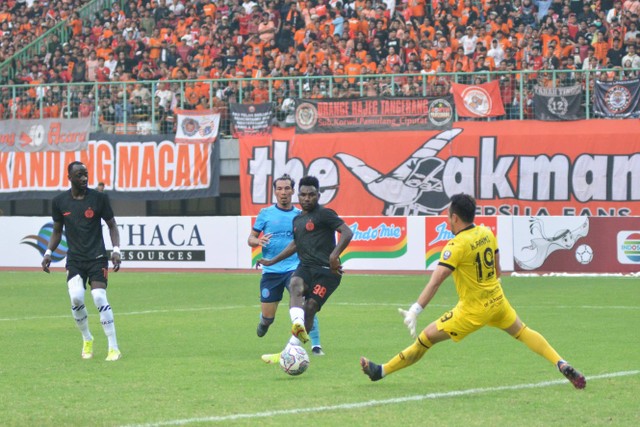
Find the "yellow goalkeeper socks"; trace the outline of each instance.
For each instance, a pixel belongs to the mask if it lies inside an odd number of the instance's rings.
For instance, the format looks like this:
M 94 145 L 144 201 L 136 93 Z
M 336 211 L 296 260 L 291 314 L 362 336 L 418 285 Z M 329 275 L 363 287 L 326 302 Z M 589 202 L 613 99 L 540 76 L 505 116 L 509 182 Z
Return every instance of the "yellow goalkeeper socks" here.
M 562 359 L 558 353 L 551 346 L 541 334 L 529 328 L 525 325 L 518 335 L 515 336 L 516 339 L 524 343 L 529 349 L 542 356 L 553 364 L 556 365 Z
M 383 376 L 407 367 L 420 360 L 429 348 L 433 346 L 423 330 L 413 344 L 402 351 L 388 362 L 382 366 L 382 372 Z

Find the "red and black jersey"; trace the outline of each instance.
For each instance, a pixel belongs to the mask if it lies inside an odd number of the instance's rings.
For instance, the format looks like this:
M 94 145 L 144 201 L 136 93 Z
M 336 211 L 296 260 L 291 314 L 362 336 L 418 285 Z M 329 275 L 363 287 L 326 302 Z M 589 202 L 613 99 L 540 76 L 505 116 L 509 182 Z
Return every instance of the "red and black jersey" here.
M 69 189 L 54 198 L 52 204 L 52 217 L 54 221 L 63 223 L 68 246 L 67 261 L 87 261 L 107 257 L 103 237 L 101 220 L 109 221 L 114 218 L 114 214 L 108 196 L 104 193 L 91 189 L 87 189 L 84 199 L 74 199 Z

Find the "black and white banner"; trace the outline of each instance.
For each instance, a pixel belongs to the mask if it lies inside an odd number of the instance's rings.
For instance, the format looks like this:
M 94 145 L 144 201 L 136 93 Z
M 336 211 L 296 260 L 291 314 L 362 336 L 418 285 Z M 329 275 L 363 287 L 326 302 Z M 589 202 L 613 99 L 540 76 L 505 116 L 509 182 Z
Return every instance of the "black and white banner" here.
M 568 121 L 579 120 L 584 118 L 583 110 L 581 109 L 582 95 L 582 90 L 580 85 L 576 85 L 569 87 L 549 88 L 538 86 L 534 86 L 534 112 L 536 120 L 549 121 Z
M 608 118 L 636 118 L 640 117 L 640 110 L 639 106 L 640 94 L 640 79 L 612 82 L 607 82 L 595 81 L 595 93 L 594 112 L 596 116 Z
M 272 129 L 272 121 L 274 114 L 273 103 L 251 104 L 246 104 L 230 103 L 231 118 L 233 127 L 233 136 L 235 137 L 262 134 L 270 134 Z
M 346 99 L 295 99 L 296 107 L 295 113 L 296 127 L 296 133 L 331 133 L 354 132 L 398 131 L 415 130 L 451 130 L 455 113 L 453 99 L 450 95 L 442 97 L 411 97 L 395 98 L 391 97 Z

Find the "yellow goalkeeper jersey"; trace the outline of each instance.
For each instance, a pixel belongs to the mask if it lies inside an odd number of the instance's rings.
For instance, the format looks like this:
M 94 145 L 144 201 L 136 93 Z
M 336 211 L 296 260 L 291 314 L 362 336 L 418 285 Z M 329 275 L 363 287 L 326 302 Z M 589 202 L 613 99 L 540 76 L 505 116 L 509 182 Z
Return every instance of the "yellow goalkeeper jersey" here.
M 471 225 L 458 233 L 447 244 L 441 254 L 439 264 L 451 269 L 457 291 L 460 301 L 458 306 L 470 311 L 481 310 L 504 297 L 498 277 L 495 263 L 498 250 L 496 237 L 490 229 L 484 226 Z

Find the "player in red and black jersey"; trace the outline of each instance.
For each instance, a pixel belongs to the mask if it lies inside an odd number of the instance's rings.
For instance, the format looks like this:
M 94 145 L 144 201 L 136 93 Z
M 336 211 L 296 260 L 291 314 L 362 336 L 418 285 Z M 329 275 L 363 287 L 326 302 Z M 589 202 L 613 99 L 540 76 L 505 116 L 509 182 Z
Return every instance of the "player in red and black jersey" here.
M 119 270 L 121 262 L 119 232 L 107 194 L 88 188 L 88 172 L 86 166 L 80 162 L 73 162 L 68 165 L 68 178 L 71 184 L 71 188 L 55 197 L 52 204 L 53 232 L 42 262 L 42 269 L 48 273 L 51 261 L 51 254 L 60 244 L 64 227 L 68 248 L 66 265 L 68 290 L 71 300 L 73 316 L 82 334 L 84 342 L 81 356 L 85 359 L 93 358 L 93 338 L 88 327 L 88 314 L 84 303 L 86 284 L 89 283 L 93 300 L 100 314 L 101 323 L 108 340 L 108 350 L 107 361 L 116 361 L 122 356 L 117 344 L 113 314 L 106 295 L 109 258 L 104 243 L 101 220 L 105 221 L 108 227 L 113 248 L 111 258 L 115 271 Z
M 258 263 L 266 266 L 274 264 L 297 252 L 300 262 L 290 281 L 290 314 L 292 322 L 292 335 L 289 345 L 299 345 L 309 340 L 307 331 L 311 330 L 315 314 L 320 311 L 324 304 L 340 284 L 343 272 L 339 256 L 346 249 L 353 235 L 352 231 L 334 211 L 319 205 L 319 180 L 312 176 L 307 176 L 300 179 L 298 195 L 302 212 L 293 219 L 294 240 L 276 256 L 271 259 L 262 259 Z M 262 359 L 269 363 L 278 363 L 279 352 L 273 355 L 264 355 Z M 336 244 L 335 231 L 341 234 Z

